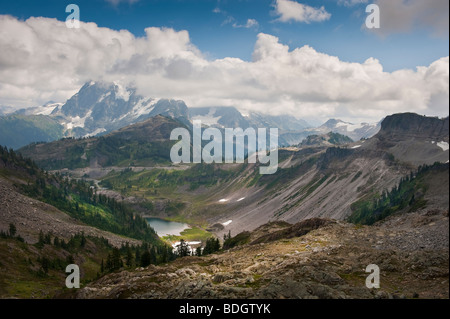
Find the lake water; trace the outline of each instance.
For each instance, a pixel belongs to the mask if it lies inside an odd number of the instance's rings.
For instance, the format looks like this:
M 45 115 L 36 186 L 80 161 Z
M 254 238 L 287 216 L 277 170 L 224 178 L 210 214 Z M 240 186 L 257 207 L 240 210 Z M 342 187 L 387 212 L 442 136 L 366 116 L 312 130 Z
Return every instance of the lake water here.
M 179 236 L 183 230 L 189 228 L 189 225 L 187 224 L 176 222 L 169 221 L 158 218 L 146 218 L 146 219 L 149 224 L 157 233 L 159 237 L 163 237 L 169 235 L 174 235 Z

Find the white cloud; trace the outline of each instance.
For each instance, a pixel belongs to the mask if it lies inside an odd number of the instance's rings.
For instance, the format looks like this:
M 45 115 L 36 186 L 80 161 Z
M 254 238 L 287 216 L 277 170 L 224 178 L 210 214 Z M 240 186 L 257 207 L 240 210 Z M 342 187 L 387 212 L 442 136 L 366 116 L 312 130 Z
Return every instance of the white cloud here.
M 118 31 L 99 27 L 95 24 L 81 22 L 81 29 L 67 29 L 64 22 L 40 17 L 21 21 L 13 17 L 0 16 L 0 104 L 18 107 L 41 105 L 50 100 L 62 102 L 71 97 L 88 80 L 116 81 L 136 85 L 140 94 L 158 98 L 172 98 L 184 100 L 188 106 L 195 107 L 217 105 L 234 106 L 243 111 L 256 111 L 273 114 L 289 114 L 296 117 L 326 119 L 334 116 L 350 121 L 376 121 L 389 114 L 400 112 L 414 112 L 430 115 L 447 116 L 449 104 L 449 57 L 444 57 L 434 62 L 429 66 L 422 66 L 414 70 L 405 69 L 390 73 L 384 71 L 379 61 L 371 58 L 363 63 L 350 63 L 341 61 L 336 57 L 321 53 L 308 46 L 291 50 L 274 36 L 260 33 L 255 44 L 252 61 L 248 62 L 232 57 L 209 61 L 191 42 L 187 31 L 176 31 L 172 29 L 146 28 L 144 37 L 136 37 L 126 30 Z
M 233 27 L 236 28 L 246 28 L 248 29 L 253 28 L 257 29 L 259 26 L 259 24 L 257 20 L 253 19 L 248 19 L 246 23 L 247 24 L 242 25 L 236 24 L 238 23 L 233 23 Z
M 434 35 L 448 37 L 449 33 L 449 0 L 434 0 L 430 1 L 418 0 L 410 0 L 406 1 L 398 0 L 377 0 L 373 2 L 378 5 L 380 9 L 380 29 L 371 29 L 371 31 L 383 36 L 395 33 L 405 33 L 418 28 L 431 30 Z
M 331 14 L 326 11 L 324 7 L 316 8 L 290 0 L 276 0 L 275 5 L 275 13 L 279 16 L 278 21 L 285 22 L 294 21 L 307 23 L 324 21 L 330 19 Z

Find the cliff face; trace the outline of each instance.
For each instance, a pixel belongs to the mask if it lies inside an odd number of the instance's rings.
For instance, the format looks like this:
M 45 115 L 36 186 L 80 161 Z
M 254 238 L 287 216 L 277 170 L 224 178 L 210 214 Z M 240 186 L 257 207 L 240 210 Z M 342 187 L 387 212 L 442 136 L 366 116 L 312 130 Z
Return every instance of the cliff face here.
M 449 118 L 442 119 L 422 116 L 414 113 L 405 113 L 401 114 L 395 114 L 385 118 L 381 125 L 381 129 L 377 136 L 400 138 L 413 137 L 448 141 L 449 135 Z
M 426 164 L 430 165 L 436 162 L 446 163 L 449 159 L 449 152 L 448 148 L 449 138 L 449 118 L 442 119 L 422 116 L 412 113 L 403 113 L 389 116 L 384 119 L 382 123 L 380 132 L 364 145 L 365 148 L 377 149 L 388 153 L 395 157 L 396 160 L 416 167 L 420 165 Z

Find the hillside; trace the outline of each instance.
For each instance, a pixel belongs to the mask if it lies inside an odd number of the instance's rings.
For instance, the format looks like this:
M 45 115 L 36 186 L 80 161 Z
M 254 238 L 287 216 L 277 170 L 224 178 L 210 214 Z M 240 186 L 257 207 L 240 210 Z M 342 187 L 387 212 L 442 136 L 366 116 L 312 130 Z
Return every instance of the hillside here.
M 58 122 L 48 116 L 42 115 L 32 115 L 28 116 L 24 115 L 8 115 L 4 116 L 0 116 L 0 145 L 8 146 L 8 147 L 16 149 L 36 141 L 43 142 L 50 142 L 62 138 L 64 135 L 64 129 Z
M 353 140 L 347 136 L 337 133 L 329 132 L 329 133 L 322 135 L 311 135 L 309 136 L 299 144 L 299 147 L 303 147 L 312 146 L 316 147 L 319 146 L 338 146 L 348 144 L 353 142 Z
M 0 153 L 0 297 L 39 298 L 49 298 L 61 292 L 64 286 L 65 266 L 75 263 L 82 269 L 81 278 L 83 284 L 122 267 L 129 268 L 142 263 L 138 252 L 152 251 L 153 257 L 150 262 L 155 264 L 173 259 L 172 248 L 162 242 L 144 220 L 134 213 L 124 204 L 102 195 L 95 194 L 95 187 L 83 181 L 73 181 L 41 171 L 31 160 L 23 158 L 12 151 L 1 147 Z
M 32 158 L 38 165 L 47 170 L 52 170 L 66 168 L 71 169 L 89 167 L 94 168 L 112 166 L 150 166 L 158 164 L 170 165 L 170 149 L 174 143 L 169 140 L 172 129 L 184 126 L 180 122 L 161 116 L 156 116 L 147 120 L 121 129 L 112 133 L 103 136 L 78 139 L 65 139 L 49 143 L 32 144 L 18 150 L 23 156 Z

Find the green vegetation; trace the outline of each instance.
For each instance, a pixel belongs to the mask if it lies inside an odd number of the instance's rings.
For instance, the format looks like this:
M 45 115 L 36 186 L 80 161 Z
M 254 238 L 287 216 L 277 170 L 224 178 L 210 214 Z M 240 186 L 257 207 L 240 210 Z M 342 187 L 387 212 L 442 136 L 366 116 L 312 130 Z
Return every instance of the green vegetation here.
M 250 232 L 246 231 L 243 232 L 233 237 L 230 236 L 230 234 L 224 242 L 223 247 L 224 250 L 230 249 L 237 246 L 243 245 L 249 242 L 251 234 Z
M 59 175 L 52 175 L 42 171 L 30 160 L 22 158 L 20 154 L 18 155 L 12 150 L 6 148 L 0 147 L 0 160 L 4 165 L 5 169 L 0 169 L 0 171 L 15 172 L 16 175 L 21 177 L 27 183 L 18 183 L 17 187 L 23 191 L 26 195 L 50 204 L 63 211 L 75 218 L 89 225 L 124 236 L 147 241 L 154 244 L 161 243 L 155 232 L 141 216 L 134 213 L 132 209 L 125 204 L 100 194 L 96 194 L 96 189 L 93 185 L 82 180 L 70 180 Z
M 176 127 L 185 126 L 181 123 L 161 116 L 157 116 L 146 121 L 133 125 L 103 136 L 77 139 L 72 138 L 68 138 L 50 143 L 36 145 L 35 143 L 19 149 L 24 156 L 32 158 L 40 167 L 49 170 L 54 170 L 66 168 L 70 169 L 86 167 L 92 162 L 96 162 L 103 167 L 108 166 L 118 166 L 122 167 L 135 166 L 152 166 L 157 164 L 166 165 L 171 165 L 170 154 L 170 150 L 175 142 L 169 139 L 171 130 Z
M 310 135 L 300 143 L 300 146 L 317 146 L 328 145 L 324 142 L 327 142 L 333 145 L 342 145 L 350 143 L 354 142 L 353 141 L 353 140 L 347 136 L 338 133 L 330 132 L 324 135 Z
M 202 255 L 206 255 L 214 253 L 219 251 L 221 247 L 220 246 L 220 242 L 218 238 L 211 238 L 213 237 L 206 239 L 206 244 L 202 252 Z
M 174 235 L 170 235 L 163 237 L 163 239 L 171 242 L 178 241 L 182 239 L 189 241 L 205 241 L 211 237 L 213 237 L 211 233 L 201 228 L 197 227 L 191 227 L 193 228 L 189 228 L 182 231 L 179 236 Z
M 51 297 L 61 294 L 65 290 L 64 285 L 65 271 L 67 264 L 77 264 L 81 270 L 81 281 L 83 285 L 108 273 L 125 269 L 131 270 L 137 267 L 145 267 L 151 264 L 167 263 L 177 257 L 172 251 L 172 247 L 167 245 L 154 245 L 144 242 L 140 245 L 123 244 L 119 247 L 114 247 L 103 237 L 86 236 L 83 232 L 73 235 L 68 239 L 59 238 L 51 233 L 44 233 L 40 231 L 38 243 L 34 244 L 25 243 L 19 236 L 14 237 L 3 232 L 0 237 L 0 260 L 9 262 L 1 264 L 0 281 L 1 285 L 0 294 L 22 298 L 38 297 L 42 298 Z M 10 232 L 15 227 L 10 227 Z
M 429 165 L 420 166 L 416 173 L 411 172 L 408 176 L 402 178 L 399 184 L 389 191 L 383 191 L 381 195 L 377 194 L 371 194 L 351 205 L 352 213 L 348 219 L 351 223 L 370 225 L 408 207 L 408 211 L 414 211 L 425 206 L 427 202 L 424 198 L 427 188 L 425 181 L 428 177 L 428 174 L 432 172 L 448 172 L 448 164 L 435 163 L 434 165 L 428 166 Z
M 100 153 L 105 159 L 102 163 L 103 166 L 111 166 L 115 165 L 122 166 L 137 166 L 152 163 L 158 163 L 167 164 L 171 163 L 169 155 L 173 143 L 161 142 L 147 142 L 143 143 L 139 141 L 127 140 L 115 135 L 105 137 L 99 137 L 95 149 L 95 153 Z
M 330 132 L 326 135 L 328 135 L 329 139 L 328 141 L 332 144 L 337 145 L 339 145 L 351 143 L 354 141 L 349 137 L 338 133 Z
M 145 190 L 148 195 L 157 195 L 159 189 L 173 190 L 182 185 L 189 185 L 190 190 L 195 190 L 201 186 L 208 187 L 215 185 L 220 182 L 228 181 L 235 173 L 222 169 L 217 165 L 210 165 L 202 163 L 193 166 L 185 170 L 174 170 L 158 169 L 146 170 L 139 172 L 134 172 L 130 169 L 126 169 L 118 173 L 112 173 L 102 180 L 100 186 L 125 192 L 129 190 Z

